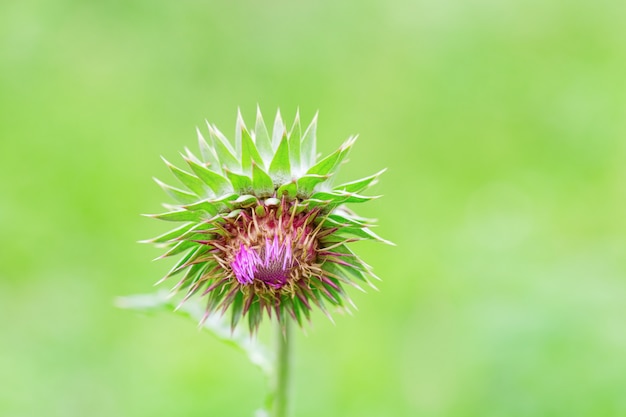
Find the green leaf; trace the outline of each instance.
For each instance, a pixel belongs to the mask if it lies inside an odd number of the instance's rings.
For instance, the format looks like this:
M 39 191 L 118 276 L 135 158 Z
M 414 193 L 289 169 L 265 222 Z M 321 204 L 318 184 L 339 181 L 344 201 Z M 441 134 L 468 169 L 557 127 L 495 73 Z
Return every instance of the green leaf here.
M 202 275 L 206 271 L 210 264 L 204 263 L 195 263 L 197 264 L 190 265 L 187 269 L 183 278 L 178 282 L 174 288 L 176 290 L 181 290 L 189 287 L 196 283 L 201 279 Z M 193 287 L 187 294 L 186 297 L 190 296 L 197 291 L 200 287 L 198 286 L 194 291 Z
M 320 290 L 325 297 L 329 301 L 336 306 L 345 307 L 344 298 L 345 296 L 343 291 L 339 291 L 330 285 L 324 284 L 320 284 Z M 341 289 L 340 283 L 338 286 Z
M 156 183 L 169 195 L 174 199 L 181 203 L 186 204 L 192 203 L 198 200 L 198 196 L 168 185 L 162 182 L 156 178 L 153 178 Z
M 185 152 L 180 154 L 183 159 L 188 159 L 193 161 L 198 164 L 204 164 L 204 162 L 203 162 L 191 152 L 189 148 L 186 147 L 184 148 Z
M 297 322 L 301 328 L 303 324 L 301 307 L 299 301 L 296 297 L 292 298 L 289 298 L 292 311 L 293 311 Z
M 244 296 L 243 292 L 239 291 L 235 296 L 232 303 L 230 307 L 231 311 L 231 329 L 235 329 L 238 323 L 242 316 L 244 304 Z
M 316 152 L 316 134 L 317 122 L 318 114 L 316 113 L 312 121 L 306 130 L 302 137 L 301 144 L 301 156 L 302 166 L 306 168 L 314 165 L 317 157 Z
M 312 297 L 311 298 L 311 299 L 333 324 L 334 322 L 332 315 L 331 315 L 326 307 L 324 300 L 324 296 L 322 296 L 319 290 L 315 288 L 311 288 L 310 293 Z
M 373 273 L 372 268 L 353 252 L 344 244 L 342 244 L 328 251 L 339 255 L 331 255 L 325 254 L 325 250 L 320 251 L 327 258 L 328 262 L 342 265 L 346 267 L 351 267 L 367 275 L 378 278 Z M 330 261 L 335 260 L 336 262 Z
M 245 125 L 239 107 L 237 110 L 237 118 L 235 130 L 235 156 L 242 156 L 242 131 L 245 130 Z
M 335 192 L 317 192 L 312 195 L 310 199 L 314 200 L 329 201 L 335 203 L 360 203 L 369 201 L 375 199 L 379 198 L 381 196 L 364 196 L 356 194 L 351 193 Z
M 356 137 L 351 137 L 337 150 L 320 161 L 308 170 L 306 174 L 328 175 L 334 173 L 343 160 L 347 155 L 352 146 L 356 140 Z
M 362 282 L 376 290 L 377 290 L 376 286 L 368 279 L 368 275 L 377 278 L 372 272 L 365 273 L 360 270 L 354 268 L 336 264 L 334 263 L 326 262 L 322 268 L 328 273 L 339 278 L 343 282 L 361 291 L 366 292 L 357 282 Z
M 338 212 L 334 212 L 327 216 L 327 219 L 330 219 L 334 221 L 338 224 L 346 225 L 350 225 L 356 227 L 368 227 L 372 225 L 374 221 L 372 219 L 368 222 L 362 220 L 362 218 L 353 218 L 347 215 L 336 214 Z
M 196 222 L 200 222 L 209 218 L 209 216 L 204 215 L 200 212 L 196 211 L 181 210 L 179 211 L 175 211 L 159 214 L 149 216 L 163 220 L 170 221 L 174 221 L 181 222 L 179 221 Z
M 351 193 L 359 193 L 363 191 L 376 183 L 381 174 L 387 170 L 385 168 L 377 173 L 371 176 L 354 181 L 342 184 L 335 187 L 334 186 L 334 190 L 340 190 Z
M 189 159 L 186 159 L 186 161 L 193 171 L 199 178 L 203 182 L 211 188 L 215 195 L 219 196 L 223 194 L 232 190 L 231 186 L 228 180 L 218 173 L 204 166 L 200 165 Z
M 310 175 L 305 175 L 297 179 L 297 184 L 299 193 L 307 196 L 311 194 L 314 190 L 317 185 L 326 181 L 330 178 L 326 175 L 318 175 L 312 174 Z
M 160 258 L 165 258 L 171 256 L 176 255 L 189 249 L 198 245 L 196 242 L 188 241 L 189 240 L 184 240 L 177 243 L 170 249 L 164 254 L 159 257 Z
M 258 340 L 246 334 L 238 329 L 232 330 L 229 324 L 220 314 L 212 314 L 202 323 L 201 328 L 211 334 L 224 343 L 246 354 L 250 362 L 261 370 L 265 376 L 269 378 L 273 376 L 273 362 L 266 347 L 261 344 Z M 169 296 L 166 291 L 161 291 L 154 294 L 148 294 L 118 297 L 115 302 L 118 307 L 150 314 L 165 312 L 173 312 L 180 316 L 189 318 L 197 323 L 203 320 L 205 311 L 200 305 L 192 300 L 189 300 L 178 307 L 178 301 Z
M 240 195 L 233 203 L 238 207 L 249 207 L 256 206 L 259 202 L 258 198 L 254 195 Z
M 341 227 L 333 234 L 349 237 L 357 237 L 366 240 L 373 240 L 393 246 L 396 246 L 391 242 L 384 239 L 373 232 L 369 228 L 365 227 Z
M 280 110 L 277 110 L 277 112 L 274 123 L 272 134 L 272 145 L 275 150 L 284 136 L 286 136 L 286 128 L 283 122 L 280 114 Z
M 190 205 L 183 206 L 186 210 L 193 211 L 203 211 L 207 213 L 212 217 L 218 214 L 219 212 L 218 208 L 214 205 L 208 201 L 204 200 Z
M 258 164 L 262 167 L 264 167 L 263 161 L 258 151 L 256 146 L 247 130 L 243 126 L 242 135 L 242 160 L 241 158 L 243 172 L 249 173 L 251 169 L 251 164 L 254 163 Z
M 270 163 L 274 154 L 270 138 L 259 107 L 257 105 L 257 112 L 255 128 L 255 139 L 257 148 L 264 161 L 265 165 L 263 166 L 268 166 Z
M 274 190 L 274 185 L 271 177 L 256 164 L 253 164 L 252 169 L 252 183 L 255 194 L 261 197 L 268 196 L 272 195 Z
M 332 204 L 328 201 L 322 200 L 318 200 L 309 198 L 303 201 L 303 205 L 304 205 L 310 209 L 317 208 L 323 208 L 323 211 L 327 212 L 328 211 L 336 209 L 340 204 Z
M 278 188 L 276 194 L 279 198 L 285 195 L 288 199 L 292 199 L 296 197 L 298 193 L 298 187 L 296 183 L 295 182 L 291 182 L 282 185 Z
M 237 193 L 228 193 L 221 197 L 216 199 L 214 199 L 208 201 L 219 209 L 217 210 L 223 211 L 227 209 L 233 209 L 232 201 L 237 199 L 240 195 Z
M 214 144 L 215 151 L 221 165 L 226 167 L 231 170 L 240 168 L 240 163 L 236 157 L 231 145 L 224 135 L 214 126 L 207 123 L 209 130 L 210 135 L 213 140 Z
M 235 191 L 240 194 L 246 193 L 250 193 L 253 191 L 251 178 L 243 175 L 237 174 L 225 168 L 225 172 Z
M 299 172 L 301 164 L 301 132 L 299 110 L 296 113 L 295 119 L 289 134 L 288 133 L 289 141 L 290 158 L 291 168 L 294 172 Z
M 168 162 L 165 158 L 162 158 L 165 163 L 173 174 L 189 189 L 199 196 L 203 197 L 208 196 L 207 189 L 206 185 L 198 178 L 191 174 L 176 167 L 172 164 Z
M 279 206 L 281 202 L 280 199 L 271 197 L 273 198 L 269 198 L 264 201 L 264 204 L 269 207 L 275 207 Z M 280 191 L 280 188 L 279 189 Z
M 159 244 L 168 243 L 174 240 L 188 232 L 193 229 L 194 229 L 200 226 L 195 223 L 187 223 L 154 238 L 140 241 L 140 243 L 152 243 Z
M 201 133 L 199 128 L 196 128 L 198 139 L 198 144 L 201 154 L 202 158 L 205 162 L 219 167 L 219 161 L 216 156 L 214 150 L 208 143 L 204 137 Z
M 290 181 L 291 177 L 291 172 L 289 152 L 289 143 L 286 135 L 283 135 L 270 166 L 269 171 L 270 176 L 273 178 L 274 182 L 283 183 Z
M 177 274 L 189 266 L 189 263 L 200 256 L 208 251 L 209 247 L 205 245 L 201 245 L 191 250 L 180 259 L 170 270 L 165 276 L 165 278 L 171 277 Z
M 262 319 L 263 313 L 261 310 L 260 305 L 258 298 L 251 303 L 251 304 L 249 309 L 247 313 L 248 317 L 249 328 L 251 332 L 255 332 L 259 325 Z

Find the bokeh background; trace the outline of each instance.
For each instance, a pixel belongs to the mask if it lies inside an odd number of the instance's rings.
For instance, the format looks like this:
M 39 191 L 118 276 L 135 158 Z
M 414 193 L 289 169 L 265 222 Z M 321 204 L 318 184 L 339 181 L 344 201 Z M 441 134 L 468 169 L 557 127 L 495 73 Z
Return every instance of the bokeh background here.
M 361 208 L 361 214 L 380 219 L 379 233 L 397 243 L 397 247 L 363 243 L 356 248 L 383 279 L 378 293 L 352 294 L 360 309 L 354 316 L 337 316 L 335 326 L 320 314 L 296 342 L 296 416 L 400 416 L 449 417 L 626 416 L 626 16 L 626 3 L 617 1 L 372 0 L 351 1 L 114 1 L 28 0 L 0 2 L 0 415 L 8 417 L 143 416 L 248 416 L 261 403 L 265 389 L 263 378 L 240 354 L 196 329 L 195 324 L 167 314 L 147 317 L 113 307 L 114 296 L 148 292 L 170 264 L 150 261 L 161 252 L 135 241 L 161 233 L 169 226 L 138 215 L 158 211 L 166 198 L 150 178 L 171 179 L 159 156 L 180 162 L 178 154 L 186 145 L 195 149 L 195 126 L 203 126 L 205 117 L 232 135 L 238 105 L 246 119 L 253 119 L 257 102 L 270 120 L 277 107 L 291 121 L 297 107 L 307 123 L 319 109 L 319 146 L 327 153 L 355 132 L 361 137 L 340 177 L 345 181 L 389 167 L 375 191 L 386 196 Z

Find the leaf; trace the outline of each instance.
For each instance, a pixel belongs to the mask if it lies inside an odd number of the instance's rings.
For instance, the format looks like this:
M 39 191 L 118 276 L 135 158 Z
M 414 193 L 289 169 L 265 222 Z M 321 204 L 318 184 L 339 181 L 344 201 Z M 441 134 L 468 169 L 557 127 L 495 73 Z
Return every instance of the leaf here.
M 240 166 L 240 164 L 236 157 L 231 145 L 224 135 L 214 126 L 211 126 L 207 121 L 207 124 L 211 138 L 213 139 L 215 151 L 221 165 L 226 167 L 230 169 L 238 169 Z
M 152 215 L 148 216 L 155 218 L 168 221 L 174 221 L 181 222 L 179 221 L 194 222 L 200 222 L 208 219 L 211 217 L 201 214 L 203 212 L 183 210 L 175 211 Z
M 203 197 L 208 196 L 207 191 L 206 185 L 197 177 L 185 171 L 178 168 L 169 162 L 164 158 L 162 158 L 165 163 L 170 170 L 186 187 L 192 191 L 197 195 Z
M 259 301 L 257 297 L 252 303 L 247 313 L 248 319 L 249 329 L 255 333 L 258 328 L 262 318 L 263 312 L 261 309 Z
M 274 185 L 271 177 L 256 164 L 253 163 L 252 170 L 252 185 L 256 195 L 263 197 L 263 196 L 271 196 L 274 190 Z
M 185 147 L 185 149 L 184 147 L 185 153 L 181 153 L 181 157 L 184 159 L 189 159 L 193 161 L 198 164 L 205 164 L 200 159 L 193 154 L 189 148 Z
M 259 107 L 257 105 L 257 113 L 255 127 L 255 139 L 257 148 L 264 161 L 266 167 L 269 165 L 272 159 L 274 153 L 273 152 L 271 141 Z
M 289 143 L 286 135 L 283 135 L 274 157 L 270 165 L 269 172 L 270 175 L 275 182 L 281 183 L 288 182 L 291 178 L 291 172 L 289 152 Z
M 233 193 L 231 192 L 219 198 L 210 200 L 209 201 L 221 211 L 229 210 L 233 208 L 232 201 L 237 199 L 240 195 L 237 193 Z
M 336 263 L 326 262 L 322 267 L 324 271 L 337 277 L 341 278 L 342 282 L 352 286 L 360 290 L 361 291 L 365 291 L 362 287 L 355 282 L 355 280 L 362 282 L 374 288 L 376 288 L 368 278 L 364 272 L 358 269 L 337 264 Z M 374 275 L 368 272 L 367 275 Z
M 203 211 L 207 213 L 212 217 L 218 214 L 219 210 L 211 202 L 204 200 L 188 205 L 184 206 L 185 209 L 191 211 Z
M 367 227 L 372 226 L 373 221 L 368 222 L 360 220 L 360 218 L 353 218 L 349 216 L 345 215 L 337 214 L 337 212 L 333 212 L 327 216 L 327 220 L 335 221 L 335 224 L 346 225 L 350 225 L 356 227 Z M 366 220 L 368 219 L 363 219 Z
M 189 291 L 185 297 L 187 298 L 192 295 L 199 290 L 201 286 L 199 284 L 194 290 L 193 284 L 197 283 L 201 278 L 203 274 L 211 265 L 207 263 L 195 263 L 197 264 L 190 265 L 187 269 L 183 278 L 174 286 L 173 290 L 177 291 L 191 287 Z
M 237 117 L 235 131 L 235 156 L 241 156 L 242 146 L 242 133 L 245 129 L 245 125 L 239 107 L 237 110 Z
M 232 190 L 231 186 L 228 180 L 218 173 L 204 166 L 200 165 L 189 159 L 185 159 L 187 163 L 193 171 L 199 178 L 203 182 L 210 187 L 213 192 L 218 196 Z
M 277 112 L 274 123 L 272 134 L 272 145 L 275 150 L 283 137 L 286 136 L 286 128 L 283 122 L 280 114 L 280 110 L 277 110 Z
M 375 199 L 379 198 L 381 196 L 364 196 L 356 194 L 351 193 L 335 192 L 317 192 L 311 196 L 311 199 L 316 200 L 326 201 L 330 201 L 334 203 L 360 203 L 369 201 Z
M 212 314 L 202 323 L 201 328 L 211 334 L 219 340 L 245 353 L 252 364 L 260 369 L 268 379 L 273 375 L 273 364 L 267 349 L 255 339 L 236 329 L 232 331 L 228 322 L 219 314 Z M 144 313 L 175 312 L 177 315 L 190 318 L 197 323 L 204 319 L 205 310 L 197 303 L 192 300 L 185 302 L 174 312 L 179 303 L 169 296 L 167 292 L 161 291 L 154 294 L 148 294 L 119 297 L 114 301 L 117 307 L 139 311 Z
M 244 295 L 242 291 L 238 291 L 234 298 L 232 303 L 230 307 L 231 311 L 231 324 L 230 322 L 231 329 L 235 329 L 237 324 L 242 316 L 244 304 Z
M 164 254 L 162 255 L 158 258 L 156 259 L 160 259 L 175 255 L 176 255 L 198 245 L 196 242 L 188 241 L 189 240 L 184 240 L 177 243 L 170 249 Z
M 306 313 L 303 311 L 308 311 L 307 307 L 302 304 L 302 302 L 298 296 L 294 296 L 291 300 L 291 303 L 293 307 L 293 311 L 299 326 L 302 327 L 303 323 L 303 316 L 302 318 L 303 313 L 308 317 Z
M 363 191 L 376 183 L 381 174 L 387 170 L 385 168 L 377 173 L 371 176 L 354 181 L 342 184 L 338 186 L 334 187 L 334 190 L 340 190 L 351 193 L 359 193 Z
M 276 195 L 279 198 L 283 196 L 285 196 L 290 200 L 296 197 L 298 193 L 298 187 L 296 183 L 295 182 L 292 182 L 281 185 L 277 190 Z
M 219 162 L 213 148 L 208 143 L 202 134 L 199 128 L 196 128 L 198 139 L 198 146 L 200 150 L 201 156 L 205 163 L 213 164 L 219 166 Z
M 198 196 L 185 191 L 168 185 L 162 182 L 156 178 L 153 178 L 156 183 L 169 195 L 174 199 L 181 203 L 185 204 L 189 204 L 198 200 Z
M 140 243 L 154 243 L 158 244 L 167 243 L 172 241 L 183 235 L 189 231 L 200 226 L 195 223 L 188 223 L 183 225 L 165 233 L 154 238 L 140 241 Z
M 350 137 L 340 148 L 320 161 L 308 170 L 306 174 L 328 175 L 334 173 L 343 160 L 347 155 L 352 146 L 356 140 L 356 137 Z
M 357 237 L 365 239 L 382 240 L 382 238 L 377 238 L 375 234 L 366 228 L 361 227 L 339 226 L 337 230 L 333 233 L 335 234 L 344 236 L 349 237 Z
M 202 245 L 190 251 L 181 258 L 169 271 L 164 278 L 168 278 L 173 276 L 177 274 L 189 266 L 191 261 L 192 261 L 209 250 L 208 246 Z
M 317 122 L 318 114 L 316 113 L 312 121 L 306 130 L 302 137 L 301 144 L 301 159 L 303 168 L 310 167 L 314 165 L 317 157 L 316 152 L 316 134 Z
M 235 173 L 227 169 L 224 170 L 236 193 L 242 194 L 245 193 L 249 193 L 253 191 L 252 186 L 252 182 L 250 178 L 246 176 Z
M 242 135 L 242 156 L 241 160 L 243 173 L 249 173 L 251 169 L 251 164 L 254 163 L 258 164 L 262 167 L 264 167 L 263 161 L 258 151 L 256 146 L 247 130 L 243 126 Z
M 301 134 L 300 121 L 299 110 L 298 110 L 295 117 L 294 122 L 290 131 L 288 135 L 289 139 L 290 161 L 291 167 L 294 172 L 299 172 L 301 164 Z
M 238 207 L 249 207 L 256 206 L 258 203 L 258 198 L 254 195 L 240 195 L 233 203 Z
M 317 185 L 324 182 L 330 178 L 326 175 L 318 175 L 312 174 L 310 175 L 305 175 L 297 179 L 298 190 L 301 194 L 309 196 L 314 190 Z
M 390 245 L 391 246 L 396 246 L 392 242 L 382 238 L 368 228 L 366 227 L 340 227 L 334 234 L 343 236 L 352 237 L 357 237 L 363 239 L 369 240 L 373 240 Z

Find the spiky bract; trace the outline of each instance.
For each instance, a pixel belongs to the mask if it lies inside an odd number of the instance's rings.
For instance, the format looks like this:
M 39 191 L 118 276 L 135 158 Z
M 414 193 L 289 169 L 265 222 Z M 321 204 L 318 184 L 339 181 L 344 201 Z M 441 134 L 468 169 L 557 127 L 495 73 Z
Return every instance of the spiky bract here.
M 182 274 L 173 291 L 185 291 L 183 302 L 198 292 L 206 301 L 206 317 L 213 312 L 231 310 L 231 324 L 234 328 L 243 316 L 247 316 L 251 331 L 255 331 L 265 314 L 282 322 L 290 316 L 301 325 L 315 305 L 328 314 L 327 304 L 344 308 L 351 302 L 343 286 L 348 285 L 361 289 L 360 283 L 370 284 L 369 277 L 375 277 L 369 267 L 346 246 L 351 242 L 371 239 L 386 242 L 368 229 L 372 222 L 356 215 L 345 207 L 345 203 L 360 203 L 376 198 L 359 194 L 375 182 L 382 171 L 369 177 L 334 187 L 329 182 L 348 154 L 356 138 L 352 136 L 335 152 L 318 161 L 316 155 L 316 117 L 302 134 L 298 114 L 289 131 L 277 112 L 271 137 L 258 110 L 254 131 L 248 130 L 238 114 L 234 147 L 214 125 L 208 124 L 209 141 L 198 131 L 201 159 L 187 149 L 183 157 L 191 171 L 182 170 L 165 161 L 168 167 L 187 189 L 180 189 L 156 182 L 180 204 L 168 207 L 170 211 L 152 217 L 170 221 L 183 222 L 182 226 L 149 241 L 170 248 L 162 257 L 185 254 L 163 279 Z

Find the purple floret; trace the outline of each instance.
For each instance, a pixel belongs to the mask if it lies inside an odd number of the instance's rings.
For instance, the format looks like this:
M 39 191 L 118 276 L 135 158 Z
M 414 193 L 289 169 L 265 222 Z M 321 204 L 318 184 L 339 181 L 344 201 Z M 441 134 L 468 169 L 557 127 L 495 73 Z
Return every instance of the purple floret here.
M 273 239 L 265 238 L 265 245 L 259 248 L 249 248 L 241 244 L 239 250 L 231 264 L 232 269 L 238 282 L 243 285 L 251 284 L 256 280 L 261 281 L 271 287 L 278 289 L 284 286 L 287 282 L 291 274 L 294 263 L 292 252 L 291 242 L 287 240 L 280 242 L 277 235 Z

